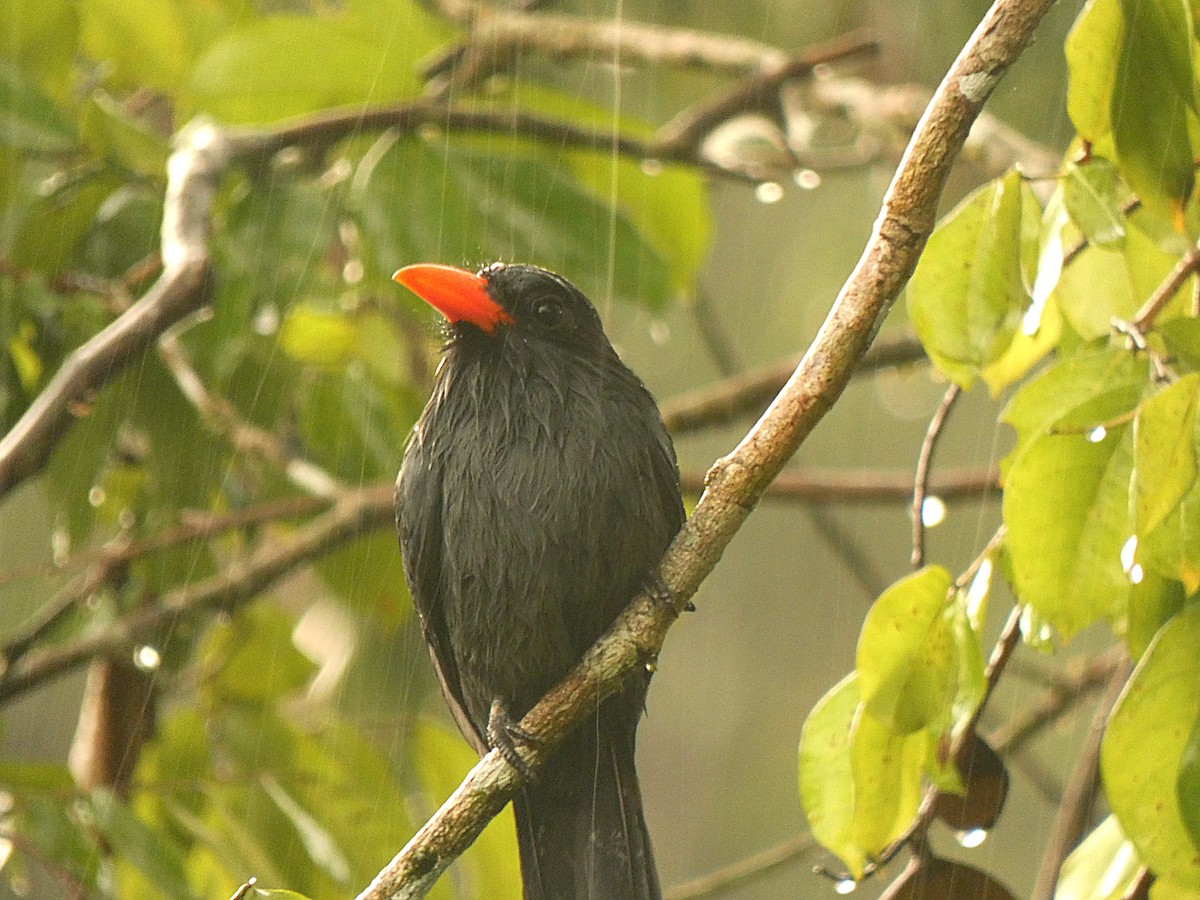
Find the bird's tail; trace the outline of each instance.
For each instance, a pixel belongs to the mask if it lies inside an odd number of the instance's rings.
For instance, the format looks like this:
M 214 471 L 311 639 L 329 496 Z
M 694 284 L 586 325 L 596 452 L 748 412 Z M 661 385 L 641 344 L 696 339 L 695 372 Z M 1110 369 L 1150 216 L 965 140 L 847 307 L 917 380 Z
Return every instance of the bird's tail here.
M 661 897 L 634 764 L 634 730 L 597 728 L 595 723 L 587 723 L 536 774 L 533 780 L 513 799 L 525 900 L 657 900 Z

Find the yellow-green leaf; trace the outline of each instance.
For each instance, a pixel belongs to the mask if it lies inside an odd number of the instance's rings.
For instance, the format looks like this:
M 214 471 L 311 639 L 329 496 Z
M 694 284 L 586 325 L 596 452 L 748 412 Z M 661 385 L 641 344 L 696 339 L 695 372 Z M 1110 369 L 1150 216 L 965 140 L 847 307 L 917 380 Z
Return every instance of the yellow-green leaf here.
M 1200 891 L 1200 854 L 1186 829 L 1177 796 L 1177 780 L 1192 726 L 1200 709 L 1200 606 L 1194 602 L 1165 624 L 1137 666 L 1110 717 L 1101 750 L 1101 771 L 1110 807 L 1144 863 L 1160 877 Z

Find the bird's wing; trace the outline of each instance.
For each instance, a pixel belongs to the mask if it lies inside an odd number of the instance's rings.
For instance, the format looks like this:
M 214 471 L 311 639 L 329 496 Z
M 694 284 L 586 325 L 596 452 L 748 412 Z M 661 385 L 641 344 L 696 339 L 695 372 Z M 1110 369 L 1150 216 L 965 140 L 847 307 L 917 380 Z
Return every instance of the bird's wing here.
M 682 525 L 686 516 L 680 491 L 680 474 L 673 443 L 665 426 L 659 417 L 653 429 L 655 440 L 651 458 L 655 484 L 659 492 L 658 499 L 670 526 L 670 533 L 672 538 Z
M 440 575 L 442 564 L 442 488 L 440 473 L 423 468 L 421 454 L 410 451 L 396 481 L 396 515 L 404 568 L 413 601 L 439 682 L 451 713 L 463 736 L 482 757 L 488 750 L 486 741 L 471 721 L 466 711 L 457 665 L 453 656 L 443 609 Z

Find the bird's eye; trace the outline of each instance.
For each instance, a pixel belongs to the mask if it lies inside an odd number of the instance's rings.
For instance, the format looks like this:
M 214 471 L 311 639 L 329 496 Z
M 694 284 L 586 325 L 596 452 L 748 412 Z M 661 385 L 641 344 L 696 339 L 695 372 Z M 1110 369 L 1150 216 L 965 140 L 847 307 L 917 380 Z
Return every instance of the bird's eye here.
M 565 312 L 562 303 L 554 297 L 545 297 L 538 300 L 534 306 L 534 314 L 539 324 L 544 327 L 551 328 L 559 326 L 563 321 Z

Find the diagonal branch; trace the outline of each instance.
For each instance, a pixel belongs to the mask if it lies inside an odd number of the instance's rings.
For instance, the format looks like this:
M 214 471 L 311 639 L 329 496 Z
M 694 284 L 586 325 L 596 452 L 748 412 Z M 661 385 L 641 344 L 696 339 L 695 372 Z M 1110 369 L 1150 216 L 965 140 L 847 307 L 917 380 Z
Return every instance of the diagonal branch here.
M 643 592 L 629 606 L 581 663 L 525 716 L 520 726 L 535 739 L 522 755 L 535 767 L 599 701 L 619 688 L 638 667 L 653 666 L 670 625 L 712 569 L 769 484 L 839 396 L 914 267 L 935 222 L 939 198 L 954 159 L 988 96 L 1030 40 L 1053 0 L 996 0 L 940 85 L 918 127 L 886 195 L 882 211 L 861 260 L 840 293 L 816 339 L 782 392 L 732 453 L 717 462 L 709 474 L 707 490 L 662 561 L 658 575 L 674 601 L 668 604 Z M 494 750 L 483 758 L 454 793 L 367 888 L 359 900 L 420 897 L 503 806 L 522 779 Z

